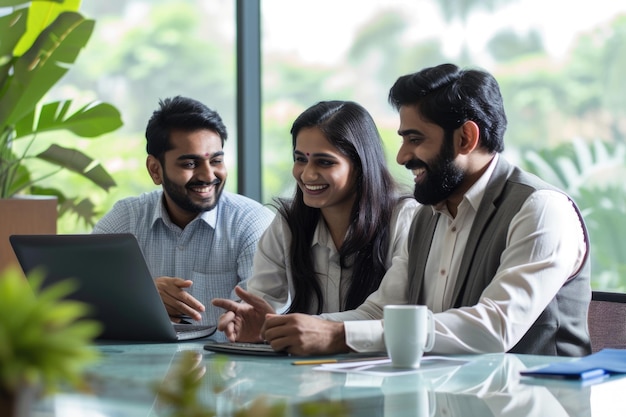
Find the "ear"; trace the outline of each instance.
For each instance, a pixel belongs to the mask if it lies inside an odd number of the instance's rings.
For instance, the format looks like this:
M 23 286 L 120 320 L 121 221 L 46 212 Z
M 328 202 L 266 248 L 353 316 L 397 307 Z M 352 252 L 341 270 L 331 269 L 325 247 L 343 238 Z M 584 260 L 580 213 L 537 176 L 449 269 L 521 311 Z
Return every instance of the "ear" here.
M 155 185 L 161 185 L 162 181 L 162 169 L 161 164 L 158 159 L 151 155 L 148 155 L 146 162 L 146 166 L 150 176 L 152 179 Z
M 466 121 L 460 128 L 460 137 L 458 151 L 461 154 L 468 154 L 474 150 L 479 144 L 480 130 L 478 126 L 475 122 L 471 121 Z

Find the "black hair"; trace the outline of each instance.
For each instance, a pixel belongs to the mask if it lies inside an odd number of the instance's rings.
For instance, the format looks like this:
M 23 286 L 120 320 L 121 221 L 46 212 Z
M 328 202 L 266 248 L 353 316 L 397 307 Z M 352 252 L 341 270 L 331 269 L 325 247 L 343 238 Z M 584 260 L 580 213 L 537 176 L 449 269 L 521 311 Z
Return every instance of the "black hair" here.
M 341 309 L 348 310 L 356 308 L 378 287 L 386 271 L 385 263 L 390 243 L 390 224 L 393 210 L 399 199 L 396 184 L 387 167 L 381 138 L 371 115 L 359 104 L 348 101 L 322 101 L 305 110 L 294 122 L 291 129 L 292 145 L 295 150 L 297 136 L 302 128 L 318 127 L 333 146 L 352 161 L 355 171 L 357 195 L 350 214 L 351 222 L 346 238 L 339 250 L 341 267 L 353 267 L 352 279 Z M 311 253 L 311 244 L 315 230 L 321 215 L 320 209 L 307 206 L 304 202 L 302 190 L 296 186 L 295 198 L 291 199 L 277 199 L 279 212 L 286 220 L 292 235 L 292 246 L 290 250 L 294 290 L 288 312 L 307 312 L 317 308 L 317 314 L 322 313 L 323 295 L 313 265 Z
M 163 154 L 172 148 L 170 141 L 170 134 L 172 130 L 178 129 L 186 131 L 193 131 L 203 129 L 214 131 L 219 135 L 223 146 L 227 138 L 227 130 L 219 114 L 202 103 L 196 100 L 190 98 L 179 96 L 174 96 L 176 97 L 159 100 L 159 108 L 154 111 L 148 122 L 145 135 L 147 140 L 146 149 L 148 154 L 153 156 L 162 161 Z
M 498 83 L 492 75 L 485 71 L 474 69 L 460 69 L 454 64 L 443 64 L 438 66 L 426 68 L 418 72 L 402 76 L 397 80 L 390 90 L 389 95 L 389 103 L 398 110 L 401 106 L 417 106 L 422 116 L 443 128 L 448 135 L 467 121 L 474 121 L 480 128 L 480 146 L 485 148 L 491 153 L 504 151 L 504 145 L 503 137 L 507 126 L 507 120 Z

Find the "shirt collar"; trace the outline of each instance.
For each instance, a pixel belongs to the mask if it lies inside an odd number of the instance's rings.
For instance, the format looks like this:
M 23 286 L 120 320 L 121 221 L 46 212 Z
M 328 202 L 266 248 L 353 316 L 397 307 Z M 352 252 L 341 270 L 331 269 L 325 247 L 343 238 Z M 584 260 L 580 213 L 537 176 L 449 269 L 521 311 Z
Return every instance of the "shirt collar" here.
M 334 243 L 330 235 L 330 232 L 323 218 L 321 216 L 316 227 L 314 233 L 311 243 L 311 247 L 318 245 L 322 247 L 326 247 L 331 249 L 336 250 Z
M 496 153 L 494 157 L 489 164 L 489 165 L 483 174 L 470 188 L 466 193 L 463 200 L 467 200 L 472 207 L 477 211 L 479 207 L 486 190 L 487 186 L 496 166 L 499 156 L 500 155 Z
M 497 152 L 490 162 L 486 170 L 481 176 L 468 190 L 464 195 L 461 205 L 468 204 L 476 211 L 477 211 L 479 207 L 486 190 L 487 186 L 497 164 L 500 155 Z M 431 206 L 433 213 L 440 212 L 447 212 L 445 201 L 439 204 Z
M 212 228 L 215 229 L 217 222 L 217 213 L 219 204 L 219 200 L 218 199 L 218 204 L 211 210 L 203 212 L 201 214 L 199 217 L 208 225 Z
M 153 215 L 152 223 L 153 227 L 157 221 L 161 220 L 168 228 L 177 227 L 172 221 L 165 207 L 164 198 L 162 193 L 160 201 Z M 192 221 L 193 222 L 199 218 L 212 228 L 215 229 L 217 222 L 217 209 L 220 201 L 213 210 L 203 212 Z
M 314 233 L 311 243 L 311 248 L 317 244 L 325 247 L 328 240 L 328 236 L 329 232 L 322 217 L 320 217 L 316 227 Z

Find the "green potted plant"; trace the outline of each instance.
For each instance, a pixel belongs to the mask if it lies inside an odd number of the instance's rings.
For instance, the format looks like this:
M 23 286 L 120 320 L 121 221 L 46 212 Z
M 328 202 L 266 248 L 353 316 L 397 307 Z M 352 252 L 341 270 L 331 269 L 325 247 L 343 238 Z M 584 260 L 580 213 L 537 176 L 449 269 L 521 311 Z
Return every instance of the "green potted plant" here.
M 42 180 L 63 169 L 71 171 L 87 179 L 105 191 L 116 183 L 103 166 L 80 150 L 51 143 L 45 150 L 31 153 L 31 149 L 44 149 L 40 146 L 33 146 L 36 140 L 49 140 L 46 134 L 55 131 L 65 131 L 82 138 L 94 138 L 117 129 L 122 125 L 120 113 L 115 107 L 107 103 L 93 102 L 74 110 L 71 99 L 44 103 L 47 93 L 66 73 L 89 40 L 93 30 L 95 22 L 79 14 L 80 0 L 0 0 L 0 199 L 12 198 L 20 194 L 52 195 L 58 198 L 59 215 L 69 211 L 75 213 L 88 224 L 93 224 L 94 206 L 89 199 L 66 196 L 64 190 L 40 186 Z M 36 174 L 32 168 L 34 159 L 45 162 L 52 170 Z
M 8 268 L 4 272 L 0 271 L 0 415 L 10 417 L 27 416 L 33 399 L 40 395 L 46 395 L 66 386 L 77 389 L 83 388 L 86 383 L 83 377 L 85 367 L 98 359 L 99 354 L 92 342 L 100 331 L 100 324 L 84 318 L 89 308 L 84 304 L 62 298 L 74 289 L 74 283 L 70 279 L 41 289 L 42 275 L 36 272 L 28 276 L 29 282 L 15 268 Z

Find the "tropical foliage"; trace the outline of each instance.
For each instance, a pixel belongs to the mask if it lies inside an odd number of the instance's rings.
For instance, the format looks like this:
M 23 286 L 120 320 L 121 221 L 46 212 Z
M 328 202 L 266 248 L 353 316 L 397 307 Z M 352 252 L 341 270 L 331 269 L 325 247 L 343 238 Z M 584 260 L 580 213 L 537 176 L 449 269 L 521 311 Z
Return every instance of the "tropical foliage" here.
M 92 223 L 95 212 L 89 198 L 67 197 L 62 187 L 39 187 L 39 182 L 60 170 L 69 170 L 87 179 L 105 191 L 115 185 L 115 181 L 101 164 L 77 149 L 50 142 L 49 132 L 66 131 L 82 138 L 94 138 L 118 128 L 123 124 L 118 110 L 110 104 L 91 102 L 74 110 L 72 100 L 65 100 L 42 103 L 49 90 L 59 82 L 75 61 L 92 34 L 95 22 L 85 18 L 77 11 L 81 1 L 45 0 L 34 1 L 14 0 L 0 0 L 0 7 L 10 8 L 11 12 L 0 17 L 0 116 L 0 198 L 8 198 L 21 193 L 56 195 L 59 201 L 61 214 L 67 210 L 72 210 L 88 223 Z M 51 169 L 33 172 L 34 159 L 45 162 Z M 49 146 L 44 150 L 38 143 L 44 139 Z
M 605 2 L 608 19 L 579 28 L 563 24 L 558 33 L 567 39 L 555 46 L 554 37 L 541 13 L 528 13 L 510 26 L 498 21 L 525 6 L 525 0 L 465 0 L 458 2 L 427 0 L 418 3 L 408 0 L 383 6 L 363 20 L 348 12 L 336 27 L 329 18 L 321 34 L 312 19 L 300 20 L 292 36 L 296 41 L 312 38 L 326 55 L 335 54 L 338 59 L 311 61 L 312 50 L 303 44 L 292 50 L 284 50 L 281 42 L 263 44 L 262 201 L 293 193 L 289 128 L 295 116 L 316 101 L 330 98 L 349 99 L 362 103 L 374 115 L 386 145 L 388 162 L 396 177 L 412 186 L 406 170 L 394 162 L 398 146 L 397 117 L 386 101 L 387 90 L 399 75 L 446 61 L 485 68 L 494 73 L 502 89 L 509 123 L 506 135 L 506 154 L 516 163 L 520 160 L 556 186 L 564 186 L 584 209 L 594 246 L 594 286 L 606 289 L 626 287 L 617 277 L 624 260 L 615 254 L 626 244 L 625 235 L 605 224 L 611 216 L 622 217 L 621 184 L 601 182 L 612 176 L 622 177 L 612 162 L 624 167 L 619 143 L 626 142 L 626 102 L 621 74 L 626 71 L 626 17 L 618 3 Z M 67 85 L 109 100 L 122 102 L 129 117 L 122 136 L 89 145 L 112 170 L 120 185 L 102 197 L 100 211 L 107 211 L 117 199 L 153 188 L 145 172 L 143 126 L 160 98 L 178 94 L 191 95 L 213 106 L 223 115 L 231 134 L 225 150 L 231 176 L 226 186 L 235 191 L 235 124 L 235 45 L 231 18 L 233 2 L 214 0 L 209 9 L 200 1 L 152 0 L 148 2 L 113 0 L 106 2 L 85 2 L 82 7 L 100 20 L 93 47 L 84 50 L 85 59 L 65 78 Z M 321 7 L 319 2 L 262 1 L 262 12 L 300 15 Z M 327 41 L 323 34 L 338 32 L 357 20 L 347 37 Z M 284 21 L 262 14 L 265 29 L 268 33 Z M 601 6 L 593 4 L 579 4 L 572 13 L 587 9 L 595 15 Z M 542 169 L 540 164 L 556 164 L 552 157 L 559 158 L 559 169 Z M 60 230 L 76 231 L 76 224 L 60 224 Z M 434 33 L 425 33 L 434 21 L 441 22 Z M 82 187 L 73 179 L 67 179 L 68 188 Z M 205 25 L 209 22 L 229 22 L 232 26 Z M 590 165 L 582 156 L 595 158 Z M 362 8 L 370 7 L 375 1 L 367 1 Z M 603 147 L 610 159 L 602 159 Z M 141 25 L 135 11 L 140 10 Z M 532 159 L 539 167 L 529 166 Z M 605 161 L 613 168 L 602 167 Z
M 592 287 L 597 288 L 610 288 L 616 291 L 626 291 L 626 283 L 622 277 L 626 277 L 626 224 L 623 220 L 626 216 L 626 184 L 619 180 L 626 174 L 626 143 L 608 144 L 598 140 L 588 143 L 579 139 L 559 146 L 538 151 L 529 150 L 522 156 L 526 168 L 540 177 L 568 192 L 573 198 L 583 213 L 588 229 L 591 244 L 592 276 Z

